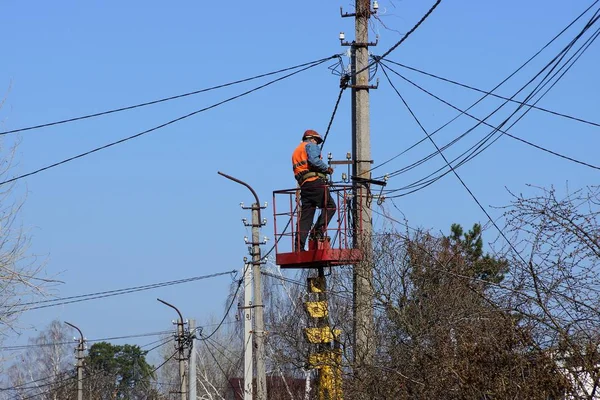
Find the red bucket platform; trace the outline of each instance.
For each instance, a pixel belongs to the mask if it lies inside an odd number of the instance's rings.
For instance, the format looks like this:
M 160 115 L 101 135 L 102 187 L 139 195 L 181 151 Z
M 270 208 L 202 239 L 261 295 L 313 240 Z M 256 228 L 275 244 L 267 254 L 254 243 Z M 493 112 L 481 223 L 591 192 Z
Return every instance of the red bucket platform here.
M 276 262 L 281 268 L 312 268 L 356 264 L 362 260 L 362 252 L 353 247 L 353 236 L 360 233 L 361 215 L 353 216 L 351 210 L 351 200 L 356 196 L 360 195 L 360 189 L 354 188 L 350 185 L 329 185 L 330 192 L 337 206 L 336 214 L 330 223 L 326 232 L 327 239 L 321 240 L 308 240 L 308 249 L 304 251 L 294 251 L 294 241 L 297 237 L 301 205 L 300 204 L 300 189 L 288 189 L 273 192 L 273 202 Z M 321 209 L 316 211 L 314 220 L 316 220 Z

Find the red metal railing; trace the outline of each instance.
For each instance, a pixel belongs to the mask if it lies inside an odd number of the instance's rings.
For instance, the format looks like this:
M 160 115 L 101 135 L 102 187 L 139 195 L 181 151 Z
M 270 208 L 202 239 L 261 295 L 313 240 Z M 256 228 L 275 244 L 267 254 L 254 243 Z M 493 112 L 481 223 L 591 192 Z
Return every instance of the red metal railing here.
M 307 252 L 302 252 L 294 245 L 294 241 L 298 241 L 299 224 L 301 207 L 300 200 L 300 189 L 287 189 L 273 192 L 273 202 L 275 241 L 275 249 L 278 261 L 289 265 L 279 264 L 283 267 L 302 267 L 310 256 L 310 264 L 315 264 L 324 260 L 329 264 L 345 264 L 357 262 L 360 254 L 353 246 L 356 235 L 360 235 L 361 231 L 362 219 L 360 214 L 354 215 L 352 209 L 352 199 L 361 195 L 362 189 L 347 185 L 329 185 L 329 191 L 337 207 L 336 214 L 325 231 L 325 235 L 329 237 L 325 247 L 309 240 Z M 315 222 L 319 212 L 324 212 L 328 210 L 324 209 L 315 211 Z M 311 250 L 315 254 L 310 254 Z

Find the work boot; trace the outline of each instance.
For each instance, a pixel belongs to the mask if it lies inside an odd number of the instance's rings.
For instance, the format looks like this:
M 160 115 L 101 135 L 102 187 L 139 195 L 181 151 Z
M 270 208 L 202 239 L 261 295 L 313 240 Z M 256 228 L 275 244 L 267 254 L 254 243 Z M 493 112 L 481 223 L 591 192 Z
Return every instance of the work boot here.
M 325 239 L 325 235 L 322 229 L 312 229 L 310 233 L 310 239 L 313 240 L 317 240 L 321 241 Z

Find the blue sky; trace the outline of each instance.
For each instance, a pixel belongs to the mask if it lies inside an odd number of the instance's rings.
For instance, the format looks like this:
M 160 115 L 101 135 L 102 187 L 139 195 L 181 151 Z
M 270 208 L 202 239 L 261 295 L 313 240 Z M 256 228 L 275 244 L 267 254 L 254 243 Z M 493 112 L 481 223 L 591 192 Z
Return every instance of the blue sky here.
M 62 297 L 186 278 L 241 268 L 247 250 L 242 238 L 249 233 L 239 220 L 250 215 L 239 208 L 239 202 L 252 203 L 248 190 L 217 175 L 218 169 L 252 184 L 262 201 L 271 201 L 272 190 L 294 187 L 289 157 L 305 128 L 325 132 L 339 89 L 339 78 L 328 69 L 330 61 L 257 92 L 120 145 L 21 180 L 15 194 L 26 201 L 19 221 L 31 237 L 31 252 L 46 264 L 46 275 L 65 281 L 53 293 Z M 223 3 L 188 1 L 173 3 L 134 0 L 93 2 L 37 2 L 5 1 L 0 4 L 0 33 L 3 57 L 0 66 L 0 92 L 7 99 L 0 113 L 0 132 L 144 102 L 244 78 L 345 52 L 337 40 L 340 30 L 353 40 L 353 20 L 340 18 L 339 6 L 352 12 L 352 2 L 245 2 Z M 523 63 L 588 6 L 591 1 L 443 1 L 437 10 L 408 40 L 387 57 L 392 60 L 483 89 L 491 89 Z M 89 339 L 170 330 L 174 312 L 156 301 L 156 296 L 178 306 L 186 318 L 197 318 L 199 325 L 222 315 L 232 278 L 226 276 L 151 291 L 27 312 L 22 325 L 43 328 L 54 318 L 77 324 Z M 20 140 L 13 175 L 19 175 L 144 130 L 251 89 L 266 79 L 113 115 L 5 136 L 5 145 Z M 457 171 L 495 219 L 511 198 L 507 191 L 531 193 L 526 184 L 576 188 L 597 183 L 597 171 L 542 152 L 504 136 L 483 153 Z M 446 232 L 453 221 L 467 226 L 487 219 L 455 177 L 450 174 L 423 190 L 394 200 L 411 225 Z M 380 88 L 371 92 L 372 155 L 376 166 L 425 137 L 379 70 Z M 509 132 L 570 157 L 594 164 L 597 160 L 598 128 L 533 110 Z M 597 122 L 599 83 L 596 72 L 600 54 L 595 43 L 538 105 L 556 111 Z M 370 52 L 381 55 L 415 24 L 434 2 L 380 0 L 380 20 L 372 20 L 371 38 L 379 34 L 379 45 Z M 393 81 L 429 133 L 455 116 L 456 112 L 391 75 Z M 324 150 L 342 159 L 350 148 L 350 92 L 346 90 Z M 466 108 L 480 95 L 394 66 L 397 71 L 460 108 Z M 583 26 L 581 22 L 496 93 L 508 97 L 538 72 Z M 444 165 L 438 156 L 410 172 L 390 179 L 389 189 L 400 188 Z M 377 171 L 383 173 L 399 169 L 435 150 L 427 141 Z M 464 116 L 434 137 L 442 146 L 474 124 Z M 444 154 L 457 156 L 491 130 L 480 128 Z M 471 112 L 481 117 L 501 103 L 490 98 Z M 23 343 L 35 330 L 11 338 L 7 344 Z M 384 206 L 396 217 L 400 215 L 388 200 Z M 273 237 L 271 223 L 262 232 Z

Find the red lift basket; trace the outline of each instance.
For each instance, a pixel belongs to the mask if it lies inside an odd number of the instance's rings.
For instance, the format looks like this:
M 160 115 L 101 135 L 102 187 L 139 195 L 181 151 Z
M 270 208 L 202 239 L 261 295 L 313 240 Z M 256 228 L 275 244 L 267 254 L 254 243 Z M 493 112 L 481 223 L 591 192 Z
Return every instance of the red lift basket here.
M 273 204 L 275 239 L 276 263 L 282 268 L 314 268 L 318 267 L 356 264 L 362 260 L 362 252 L 354 246 L 354 236 L 360 234 L 361 230 L 362 219 L 360 215 L 352 216 L 351 201 L 355 196 L 360 196 L 361 188 L 354 188 L 350 185 L 330 185 L 329 190 L 337 206 L 337 210 L 326 231 L 327 240 L 308 240 L 308 249 L 304 251 L 295 251 L 294 240 L 297 240 L 300 212 L 300 188 L 273 191 Z M 316 219 L 320 210 L 314 214 Z

